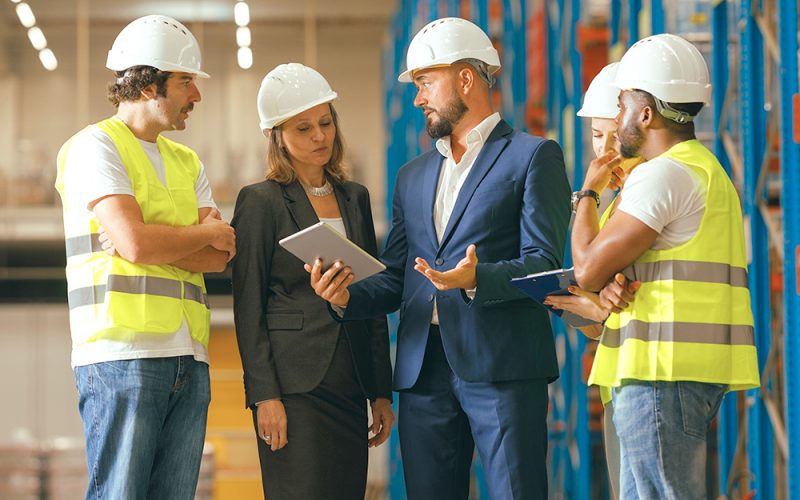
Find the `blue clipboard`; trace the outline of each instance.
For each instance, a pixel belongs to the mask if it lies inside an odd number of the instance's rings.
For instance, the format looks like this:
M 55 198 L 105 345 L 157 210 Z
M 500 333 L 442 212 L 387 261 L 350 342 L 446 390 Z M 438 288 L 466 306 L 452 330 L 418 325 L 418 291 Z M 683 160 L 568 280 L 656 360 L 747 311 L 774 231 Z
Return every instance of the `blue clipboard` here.
M 578 286 L 574 276 L 573 268 L 556 270 L 533 274 L 524 277 L 511 279 L 510 283 L 521 290 L 552 313 L 558 316 L 568 324 L 574 327 L 581 327 L 596 324 L 596 322 L 573 313 L 559 309 L 554 309 L 550 306 L 543 304 L 546 297 L 552 295 L 569 295 L 568 286 Z

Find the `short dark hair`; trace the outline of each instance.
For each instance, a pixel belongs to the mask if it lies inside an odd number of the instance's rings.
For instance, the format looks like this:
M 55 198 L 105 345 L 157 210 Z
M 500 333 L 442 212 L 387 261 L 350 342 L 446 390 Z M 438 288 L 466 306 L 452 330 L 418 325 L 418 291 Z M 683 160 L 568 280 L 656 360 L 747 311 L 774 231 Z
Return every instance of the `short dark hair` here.
M 107 88 L 108 92 L 107 96 L 110 102 L 117 108 L 121 102 L 128 101 L 135 101 L 139 99 L 142 91 L 151 84 L 156 83 L 157 95 L 164 97 L 166 96 L 166 83 L 172 73 L 149 66 L 135 66 L 123 71 L 116 71 L 116 80 L 110 83 Z
M 642 107 L 650 107 L 662 120 L 667 129 L 678 135 L 694 135 L 695 129 L 694 122 L 680 123 L 662 116 L 658 112 L 654 96 L 646 91 L 635 89 L 631 92 Z M 688 103 L 668 103 L 670 107 L 674 108 L 675 110 L 685 112 L 694 118 L 702 109 L 705 103 L 699 102 L 692 102 Z

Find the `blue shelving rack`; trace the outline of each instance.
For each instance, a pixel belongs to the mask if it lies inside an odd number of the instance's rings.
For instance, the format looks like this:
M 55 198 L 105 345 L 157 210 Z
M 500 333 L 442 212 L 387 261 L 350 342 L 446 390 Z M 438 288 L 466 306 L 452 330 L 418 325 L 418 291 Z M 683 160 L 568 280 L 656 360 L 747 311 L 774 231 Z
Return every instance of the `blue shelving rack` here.
M 749 222 L 751 241 L 751 261 L 748 267 L 748 274 L 755 325 L 756 346 L 758 351 L 759 367 L 763 369 L 771 342 L 771 308 L 769 292 L 769 237 L 766 224 L 756 201 L 764 195 L 760 190 L 765 189 L 758 182 L 762 161 L 768 146 L 764 139 L 767 135 L 767 115 L 764 108 L 765 98 L 763 73 L 764 63 L 764 44 L 762 34 L 751 12 L 751 0 L 742 0 L 739 11 L 740 33 L 740 94 L 742 133 L 741 138 L 744 166 L 743 211 Z M 772 459 L 772 437 L 768 414 L 759 396 L 759 389 L 748 391 L 749 411 L 747 417 L 747 452 L 749 468 L 752 472 L 750 488 L 766 498 L 774 498 Z
M 728 2 L 722 1 L 712 7 L 711 16 L 712 37 L 711 76 L 713 89 L 712 102 L 713 121 L 716 125 L 713 146 L 714 153 L 729 175 L 732 176 L 731 161 L 728 155 L 724 137 L 731 138 L 734 134 L 729 114 L 724 109 L 729 86 L 737 86 L 738 77 L 730 78 L 729 51 L 729 28 L 731 12 L 728 8 Z M 720 491 L 726 495 L 729 475 L 733 463 L 738 436 L 738 427 L 737 394 L 733 393 L 726 396 L 719 411 L 718 438 L 718 454 Z M 739 158 L 738 152 L 731 152 Z
M 776 398 L 782 401 L 782 415 L 768 414 L 764 390 L 727 396 L 720 411 L 718 443 L 720 493 L 729 497 L 755 492 L 758 498 L 800 498 L 800 334 L 800 298 L 797 279 L 800 242 L 800 144 L 796 142 L 791 102 L 798 94 L 798 3 L 790 0 L 715 0 L 710 3 L 711 49 L 710 59 L 713 85 L 713 150 L 742 192 L 742 201 L 751 240 L 752 257 L 749 272 L 760 364 L 764 368 L 776 337 L 782 345 L 782 373 L 767 374 L 765 391 L 784 391 Z M 581 0 L 400 0 L 390 27 L 391 43 L 385 48 L 384 69 L 387 145 L 387 190 L 392 193 L 397 170 L 407 161 L 432 146 L 424 132 L 424 117 L 413 107 L 414 87 L 397 83 L 396 76 L 405 68 L 405 51 L 412 36 L 428 21 L 446 15 L 464 15 L 472 19 L 503 47 L 503 71 L 498 82 L 501 114 L 515 126 L 524 128 L 527 81 L 526 38 L 527 15 L 544 3 L 547 16 L 547 127 L 549 135 L 561 142 L 574 186 L 580 182 L 589 159 L 583 147 L 581 123 L 573 117 L 581 102 L 581 57 L 576 45 L 576 27 L 582 7 Z M 588 427 L 587 389 L 582 380 L 581 364 L 585 346 L 583 337 L 556 320 L 554 326 L 562 372 L 560 381 L 551 388 L 550 467 L 552 497 L 581 500 L 606 496 L 592 484 L 591 457 L 592 436 Z M 759 204 L 766 196 L 762 171 L 768 149 L 767 130 L 772 121 L 766 103 L 779 98 L 771 113 L 778 113 L 777 130 L 782 187 L 780 192 L 783 236 L 780 242 L 783 264 L 782 321 L 775 322 L 770 296 L 770 235 Z M 629 46 L 644 34 L 666 32 L 675 4 L 658 0 L 609 0 L 609 46 Z M 391 440 L 390 497 L 395 500 L 405 498 L 397 437 Z M 478 465 L 475 470 L 476 497 L 483 500 L 489 496 Z M 766 4 L 778 33 L 765 33 L 764 16 L 757 17 Z M 765 71 L 778 70 L 777 91 L 769 92 Z M 650 26 L 640 24 L 648 8 Z M 501 19 L 489 17 L 500 8 Z M 767 64 L 778 56 L 780 64 Z
M 800 76 L 798 68 L 798 3 L 794 1 L 778 1 L 777 10 L 778 39 L 781 57 L 780 72 L 780 149 L 782 182 L 781 197 L 784 234 L 784 260 L 783 271 L 784 279 L 783 302 L 784 350 L 785 418 L 788 444 L 786 498 L 800 498 L 800 338 L 797 334 L 800 329 L 800 289 L 798 285 L 798 254 L 800 250 L 800 195 L 797 190 L 800 185 L 800 124 L 800 103 L 792 110 L 792 103 L 800 99 L 798 92 L 798 80 Z

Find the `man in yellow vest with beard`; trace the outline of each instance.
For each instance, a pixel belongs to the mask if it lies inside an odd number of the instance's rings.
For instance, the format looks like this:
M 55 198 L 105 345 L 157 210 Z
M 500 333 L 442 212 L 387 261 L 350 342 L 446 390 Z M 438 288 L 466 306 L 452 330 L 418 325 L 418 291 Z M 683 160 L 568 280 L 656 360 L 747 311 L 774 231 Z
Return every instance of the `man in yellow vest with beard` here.
M 212 199 L 204 169 L 193 150 L 160 136 L 164 130 L 184 130 L 189 113 L 201 98 L 194 79 L 209 76 L 200 70 L 200 51 L 196 39 L 181 23 L 164 16 L 147 16 L 134 21 L 119 33 L 108 55 L 107 68 L 114 70 L 116 79 L 108 88 L 108 99 L 118 108 L 115 116 L 85 128 L 64 144 L 59 152 L 56 186 L 62 199 L 66 242 L 68 295 L 73 346 L 72 363 L 80 398 L 79 407 L 86 437 L 89 486 L 86 498 L 194 498 L 203 446 L 210 393 L 207 350 L 210 314 L 202 272 L 223 270 L 235 251 L 234 230 L 221 219 Z
M 622 190 L 616 210 L 600 230 L 597 217 L 598 197 L 621 158 L 592 163 L 581 190 L 574 195 L 576 215 L 571 239 L 576 278 L 584 289 L 599 290 L 619 271 L 642 284 L 634 299 L 621 311 L 608 315 L 588 383 L 614 388 L 614 423 L 621 443 L 620 498 L 650 498 L 689 499 L 706 498 L 706 432 L 726 392 L 760 386 L 748 285 L 741 207 L 735 189 L 716 158 L 695 137 L 693 119 L 710 99 L 711 89 L 707 65 L 697 48 L 678 36 L 663 34 L 640 40 L 621 59 L 614 85 L 620 89 L 617 133 L 622 158 L 640 157 L 646 161 L 631 172 Z M 623 285 L 614 280 L 609 287 L 618 289 Z

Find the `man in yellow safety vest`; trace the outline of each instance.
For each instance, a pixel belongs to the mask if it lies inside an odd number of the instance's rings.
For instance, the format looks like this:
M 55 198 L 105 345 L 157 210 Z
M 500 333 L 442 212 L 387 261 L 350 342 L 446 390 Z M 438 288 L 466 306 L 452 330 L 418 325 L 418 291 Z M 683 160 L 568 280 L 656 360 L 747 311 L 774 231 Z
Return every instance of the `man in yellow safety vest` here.
M 66 142 L 58 154 L 56 187 L 62 199 L 66 242 L 68 297 L 73 348 L 71 357 L 80 398 L 79 407 L 86 437 L 89 486 L 86 498 L 194 498 L 204 440 L 210 394 L 207 349 L 210 327 L 210 313 L 202 272 L 223 270 L 235 251 L 235 231 L 221 219 L 212 197 L 202 163 L 191 149 L 160 136 L 165 130 L 184 130 L 190 112 L 201 97 L 194 79 L 209 76 L 200 70 L 200 51 L 196 40 L 186 27 L 169 17 L 155 15 L 136 19 L 120 32 L 108 54 L 107 67 L 115 72 L 115 81 L 109 85 L 108 98 L 118 108 L 115 116 L 85 128 Z
M 680 37 L 664 33 L 644 39 L 633 45 L 620 61 L 614 85 L 620 89 L 617 133 L 622 158 L 641 157 L 644 161 L 627 178 L 614 213 L 600 229 L 597 215 L 598 197 L 622 159 L 618 157 L 592 163 L 581 190 L 575 194 L 576 216 L 571 237 L 576 278 L 583 289 L 600 290 L 621 269 L 629 280 L 642 282 L 634 300 L 608 315 L 588 383 L 614 388 L 614 422 L 620 442 L 620 498 L 706 498 L 706 432 L 726 392 L 760 386 L 749 293 L 741 208 L 736 191 L 714 155 L 695 138 L 693 119 L 710 100 L 711 88 L 707 65 L 698 49 Z M 620 290 L 622 285 L 614 279 L 607 288 Z

